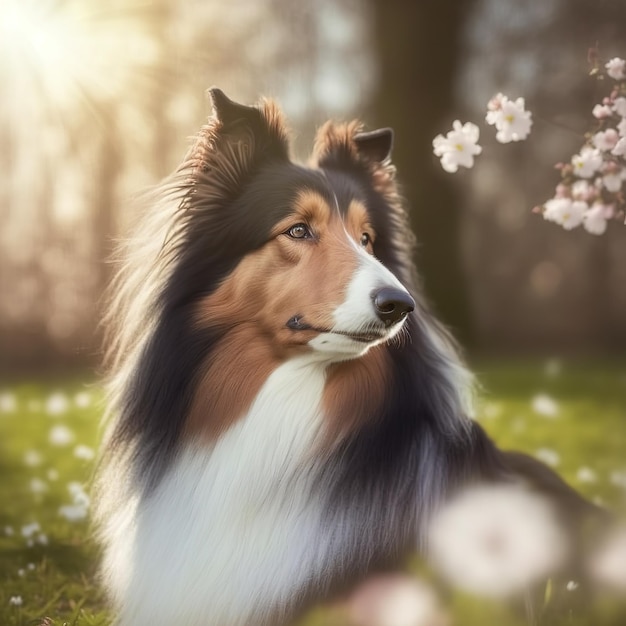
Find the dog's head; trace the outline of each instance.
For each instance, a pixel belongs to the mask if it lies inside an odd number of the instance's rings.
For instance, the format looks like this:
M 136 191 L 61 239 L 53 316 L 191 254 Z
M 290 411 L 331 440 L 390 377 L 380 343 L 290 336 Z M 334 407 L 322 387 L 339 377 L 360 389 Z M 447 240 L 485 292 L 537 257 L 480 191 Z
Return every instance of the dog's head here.
M 266 340 L 277 354 L 285 355 L 312 350 L 333 361 L 359 356 L 398 334 L 415 303 L 403 281 L 396 230 L 405 226 L 397 221 L 397 196 L 390 160 L 393 132 L 387 128 L 365 134 L 358 123 L 323 126 L 318 135 L 310 168 L 292 163 L 281 115 L 268 101 L 255 108 L 231 102 L 220 90 L 210 90 L 215 112 L 186 161 L 189 189 L 185 202 L 185 276 L 196 276 L 196 282 L 173 278 L 177 290 L 185 284 L 191 292 L 179 296 L 193 300 L 195 322 L 201 327 L 230 330 L 253 341 Z
M 414 279 L 413 238 L 398 191 L 390 158 L 393 134 L 388 128 L 366 133 L 358 122 L 324 125 L 318 133 L 309 166 L 301 166 L 290 160 L 288 138 L 280 111 L 269 100 L 252 107 L 231 102 L 220 90 L 211 90 L 214 112 L 176 173 L 147 198 L 146 215 L 122 252 L 120 273 L 112 286 L 112 301 L 108 318 L 109 404 L 112 423 L 109 450 L 116 463 L 131 450 L 129 459 L 149 485 L 155 485 L 183 436 L 217 438 L 247 412 L 270 375 L 295 356 L 324 369 L 324 391 L 320 403 L 335 441 L 372 423 L 382 431 L 364 430 L 363 439 L 354 439 L 353 457 L 366 459 L 375 474 L 371 441 L 382 465 L 388 451 L 408 444 L 407 427 L 419 439 L 423 424 L 435 424 L 449 434 L 463 431 L 471 383 L 446 332 L 431 315 Z M 406 330 L 407 341 L 391 341 Z

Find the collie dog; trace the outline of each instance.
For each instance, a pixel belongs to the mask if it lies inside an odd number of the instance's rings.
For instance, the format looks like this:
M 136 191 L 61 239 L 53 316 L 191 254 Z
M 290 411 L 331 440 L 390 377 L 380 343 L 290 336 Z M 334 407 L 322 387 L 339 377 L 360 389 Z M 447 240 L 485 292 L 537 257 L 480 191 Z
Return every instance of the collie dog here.
M 98 483 L 97 521 L 104 546 L 103 576 L 122 626 L 275 626 L 291 622 L 307 606 L 328 599 L 372 573 L 401 565 L 408 555 L 425 547 L 428 522 L 441 503 L 460 487 L 471 482 L 513 481 L 518 476 L 558 501 L 562 510 L 583 510 L 586 505 L 553 474 L 528 457 L 500 452 L 471 417 L 471 377 L 460 361 L 451 338 L 431 314 L 418 285 L 412 261 L 413 241 L 390 159 L 392 130 L 364 131 L 358 122 L 324 125 L 318 132 L 310 165 L 292 163 L 284 121 L 275 103 L 243 106 L 212 89 L 213 114 L 177 171 L 148 199 L 146 215 L 123 252 L 109 318 L 109 418 Z

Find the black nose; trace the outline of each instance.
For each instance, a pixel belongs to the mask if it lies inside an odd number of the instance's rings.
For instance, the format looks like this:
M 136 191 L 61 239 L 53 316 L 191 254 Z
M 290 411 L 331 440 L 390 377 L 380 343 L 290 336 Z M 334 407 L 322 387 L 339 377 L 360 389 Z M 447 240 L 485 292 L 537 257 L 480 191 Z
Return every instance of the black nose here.
M 387 327 L 400 321 L 415 308 L 415 303 L 412 297 L 406 292 L 399 289 L 386 287 L 380 289 L 373 294 L 373 300 L 377 316 Z

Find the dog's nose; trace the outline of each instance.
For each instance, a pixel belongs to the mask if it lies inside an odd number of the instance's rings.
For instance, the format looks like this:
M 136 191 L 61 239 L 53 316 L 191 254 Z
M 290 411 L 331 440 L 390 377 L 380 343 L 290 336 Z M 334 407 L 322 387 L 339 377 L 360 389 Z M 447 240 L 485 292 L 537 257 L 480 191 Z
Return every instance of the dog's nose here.
M 406 292 L 395 288 L 385 287 L 380 289 L 373 294 L 373 300 L 376 313 L 379 319 L 384 322 L 387 327 L 400 321 L 415 308 L 415 303 L 412 297 Z

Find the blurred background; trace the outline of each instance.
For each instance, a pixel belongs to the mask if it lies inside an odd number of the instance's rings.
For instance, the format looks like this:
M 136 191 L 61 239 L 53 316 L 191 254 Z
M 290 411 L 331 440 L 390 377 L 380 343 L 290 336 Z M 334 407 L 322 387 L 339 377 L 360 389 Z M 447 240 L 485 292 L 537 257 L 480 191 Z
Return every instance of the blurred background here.
M 97 552 L 87 528 L 89 498 L 80 486 L 88 482 L 98 442 L 101 388 L 92 382 L 101 358 L 103 293 L 114 269 L 106 260 L 133 220 L 133 198 L 171 172 L 210 113 L 204 91 L 215 84 L 236 101 L 250 103 L 269 95 L 280 101 L 294 130 L 294 156 L 306 161 L 316 127 L 328 119 L 362 118 L 370 129 L 389 125 L 395 129 L 394 159 L 419 242 L 416 259 L 426 291 L 437 312 L 465 346 L 485 388 L 477 415 L 499 446 L 524 450 L 550 465 L 593 501 L 626 512 L 626 226 L 614 223 L 598 238 L 579 229 L 570 233 L 531 212 L 552 195 L 561 175 L 553 166 L 578 152 L 593 121 L 590 110 L 611 89 L 589 75 L 588 50 L 597 47 L 603 61 L 626 56 L 626 0 L 137 0 L 0 0 L 0 457 L 0 623 L 9 625 L 66 623 L 102 626 L 110 622 L 95 578 Z M 571 625 L 570 607 L 590 605 L 573 580 L 553 590 L 562 620 L 545 611 L 537 622 L 456 596 L 450 602 L 458 624 Z M 449 130 L 455 118 L 480 125 L 483 151 L 474 168 L 448 175 L 432 152 L 432 138 Z M 523 96 L 535 122 L 528 140 L 501 146 L 484 120 L 488 100 L 500 90 L 513 99 Z M 624 603 L 613 613 L 604 606 L 581 624 L 624 625 Z M 616 585 L 626 596 L 626 575 L 622 564 Z M 310 624 L 346 624 L 326 617 Z
M 101 295 L 112 271 L 106 259 L 132 219 L 132 197 L 170 172 L 182 158 L 191 138 L 210 112 L 204 91 L 217 84 L 233 99 L 250 104 L 263 94 L 277 98 L 294 128 L 296 157 L 306 160 L 315 127 L 328 118 L 362 118 L 370 128 L 390 125 L 396 130 L 395 159 L 420 244 L 417 260 L 427 292 L 439 314 L 474 354 L 595 355 L 623 354 L 626 347 L 626 229 L 613 223 L 603 237 L 565 231 L 531 213 L 532 207 L 551 197 L 560 175 L 552 166 L 578 151 L 591 124 L 591 108 L 609 89 L 588 76 L 587 50 L 597 44 L 603 59 L 626 55 L 624 0 L 322 0 L 303 2 L 279 0 L 0 0 L 0 290 L 0 374 L 97 365 L 99 357 Z M 431 152 L 434 135 L 447 132 L 456 118 L 481 125 L 483 152 L 474 169 L 447 175 Z M 500 146 L 483 123 L 487 101 L 499 90 L 514 98 L 523 96 L 534 117 L 533 131 L 528 141 Z

